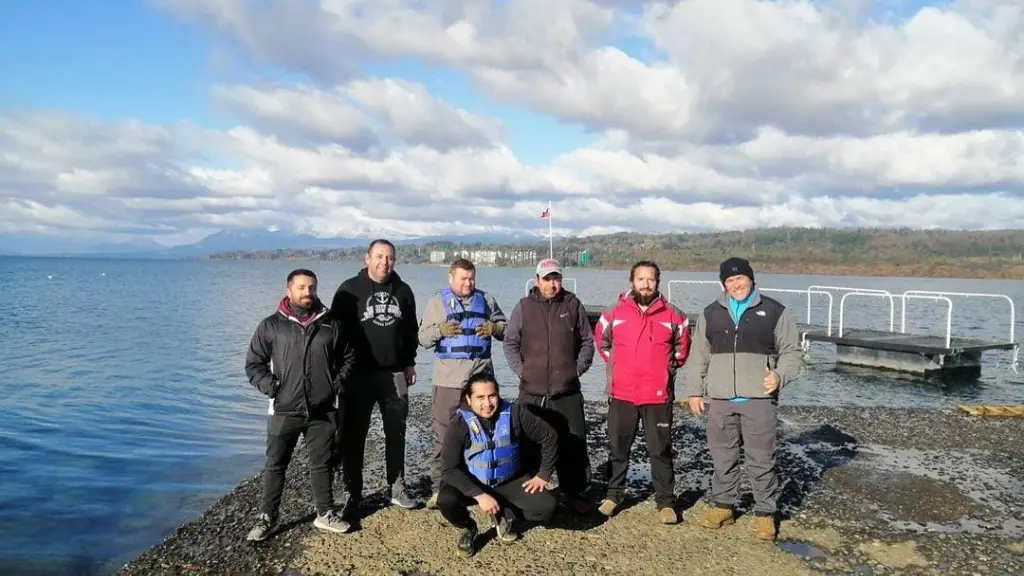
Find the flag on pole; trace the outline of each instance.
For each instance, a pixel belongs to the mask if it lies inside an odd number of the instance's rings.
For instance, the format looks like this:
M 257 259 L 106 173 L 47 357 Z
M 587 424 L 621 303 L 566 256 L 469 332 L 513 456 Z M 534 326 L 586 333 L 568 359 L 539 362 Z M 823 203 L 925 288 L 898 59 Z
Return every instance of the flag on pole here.
M 553 258 L 553 221 L 550 214 L 551 204 L 552 203 L 548 202 L 548 206 L 542 213 L 540 217 L 542 219 L 547 219 L 549 226 L 549 258 Z

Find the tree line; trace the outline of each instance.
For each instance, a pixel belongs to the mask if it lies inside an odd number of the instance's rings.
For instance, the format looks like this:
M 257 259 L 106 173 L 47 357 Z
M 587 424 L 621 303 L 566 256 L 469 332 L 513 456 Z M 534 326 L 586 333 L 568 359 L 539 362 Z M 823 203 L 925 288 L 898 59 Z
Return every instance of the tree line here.
M 555 256 L 570 266 L 617 269 L 626 268 L 639 259 L 655 260 L 666 270 L 715 271 L 722 260 L 735 255 L 749 258 L 760 272 L 829 275 L 956 277 L 965 278 L 1024 278 L 1024 230 L 965 231 L 862 228 L 771 228 L 754 230 L 707 233 L 644 234 L 632 232 L 556 239 Z M 400 263 L 428 263 L 432 252 L 443 251 L 448 255 L 460 250 L 497 252 L 494 266 L 524 265 L 515 255 L 532 249 L 540 258 L 548 253 L 547 239 L 537 241 L 512 244 L 437 242 L 416 243 L 399 246 L 397 258 Z M 255 250 L 213 254 L 212 259 L 294 259 L 345 262 L 360 261 L 365 253 L 365 246 L 347 248 Z

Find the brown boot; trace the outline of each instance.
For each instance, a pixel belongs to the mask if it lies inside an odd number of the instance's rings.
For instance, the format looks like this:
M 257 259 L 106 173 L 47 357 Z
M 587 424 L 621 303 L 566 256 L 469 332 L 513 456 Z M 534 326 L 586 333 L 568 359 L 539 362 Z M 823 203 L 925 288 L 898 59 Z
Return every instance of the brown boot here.
M 755 535 L 759 540 L 774 541 L 776 536 L 775 522 L 773 516 L 757 516 L 755 519 Z
M 732 508 L 715 507 L 704 515 L 700 522 L 700 526 L 711 529 L 717 529 L 727 525 L 733 524 L 735 520 Z

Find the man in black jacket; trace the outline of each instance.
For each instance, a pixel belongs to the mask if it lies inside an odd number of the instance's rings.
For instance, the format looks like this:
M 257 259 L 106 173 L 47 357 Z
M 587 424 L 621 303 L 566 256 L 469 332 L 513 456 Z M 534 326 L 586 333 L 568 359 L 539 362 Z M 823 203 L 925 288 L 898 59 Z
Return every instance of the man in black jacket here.
M 352 341 L 356 354 L 352 383 L 346 390 L 345 409 L 339 434 L 343 455 L 343 475 L 349 498 L 342 515 L 350 521 L 358 521 L 363 487 L 363 471 L 365 444 L 374 405 L 380 406 L 385 437 L 386 480 L 390 488 L 391 502 L 403 508 L 413 508 L 416 504 L 407 491 L 404 480 L 406 436 L 406 420 L 408 413 L 408 387 L 416 383 L 415 361 L 418 342 L 418 326 L 415 300 L 412 290 L 393 270 L 395 259 L 395 247 L 389 240 L 379 239 L 371 243 L 365 257 L 366 267 L 342 283 L 335 294 L 331 308 L 344 325 L 353 327 Z
M 586 514 L 592 510 L 592 505 L 584 496 L 590 476 L 591 466 L 587 450 L 584 403 L 579 377 L 591 367 L 595 352 L 594 335 L 583 305 L 575 295 L 563 289 L 560 263 L 553 259 L 544 259 L 536 267 L 536 287 L 514 307 L 506 327 L 503 350 L 510 369 L 520 378 L 519 403 L 528 405 L 548 423 L 554 427 L 559 437 L 559 458 L 557 469 L 560 490 L 575 513 Z M 528 465 L 536 468 L 535 447 L 529 446 Z
M 462 391 L 462 404 L 447 427 L 441 455 L 442 476 L 438 498 L 438 507 L 444 518 L 461 531 L 457 546 L 458 555 L 469 557 L 476 552 L 477 526 L 466 507 L 476 503 L 483 512 L 491 517 L 499 539 L 506 542 L 518 539 L 519 533 L 515 525 L 520 516 L 531 522 L 545 523 L 553 516 L 558 502 L 546 489 L 558 456 L 557 435 L 554 429 L 518 403 L 509 403 L 501 399 L 494 377 L 486 372 L 470 376 Z M 524 437 L 540 445 L 541 459 L 539 472 L 532 477 L 522 465 L 520 446 Z
M 340 392 L 355 359 L 340 322 L 327 314 L 328 310 L 317 297 L 317 277 L 312 271 L 300 268 L 287 275 L 286 296 L 280 301 L 277 311 L 260 322 L 251 340 L 246 358 L 245 371 L 251 385 L 270 398 L 267 432 L 266 464 L 263 476 L 263 494 L 260 517 L 246 539 L 254 541 L 265 540 L 279 523 L 278 513 L 287 468 L 300 435 L 304 435 L 310 463 L 310 477 L 315 499 L 317 515 L 314 527 L 343 534 L 351 528 L 333 509 L 332 478 L 334 437 Z

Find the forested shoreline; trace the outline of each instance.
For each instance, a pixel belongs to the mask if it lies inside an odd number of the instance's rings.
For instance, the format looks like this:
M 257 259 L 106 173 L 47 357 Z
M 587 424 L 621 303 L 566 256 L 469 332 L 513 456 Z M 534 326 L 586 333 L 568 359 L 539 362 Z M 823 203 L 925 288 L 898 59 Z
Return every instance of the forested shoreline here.
M 623 233 L 582 237 L 555 238 L 555 255 L 571 266 L 612 269 L 626 268 L 639 259 L 655 260 L 666 270 L 715 271 L 720 261 L 737 254 L 749 258 L 757 270 L 768 273 L 832 275 L 942 277 L 1024 279 L 1024 230 L 970 231 L 949 230 L 772 228 L 746 231 L 693 234 L 657 234 Z M 398 258 L 399 263 L 432 263 L 445 263 L 464 253 L 482 265 L 509 266 L 527 266 L 548 252 L 546 237 L 534 242 L 501 244 L 476 242 L 431 242 L 399 245 Z M 211 259 L 285 259 L 347 262 L 361 260 L 365 246 L 344 248 L 259 250 L 227 252 L 211 255 Z M 446 256 L 438 261 L 441 251 Z

